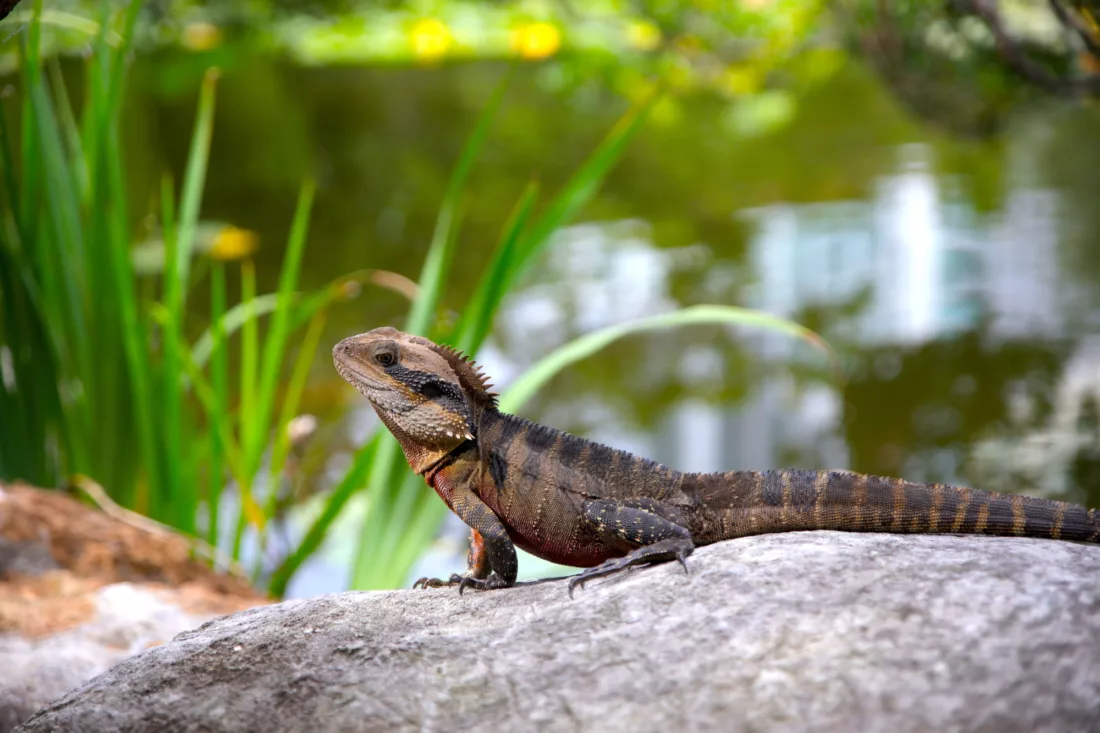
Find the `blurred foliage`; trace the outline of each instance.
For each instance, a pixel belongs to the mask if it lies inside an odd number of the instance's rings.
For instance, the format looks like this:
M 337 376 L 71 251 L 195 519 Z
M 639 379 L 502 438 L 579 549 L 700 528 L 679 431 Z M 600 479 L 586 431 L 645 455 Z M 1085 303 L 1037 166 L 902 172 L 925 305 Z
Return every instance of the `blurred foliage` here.
M 1092 0 L 942 0 L 935 2 L 879 2 L 875 0 L 751 0 L 740 3 L 717 3 L 712 0 L 500 0 L 423 0 L 412 2 L 226 0 L 152 0 L 144 5 L 136 41 L 141 48 L 173 46 L 207 56 L 207 63 L 230 64 L 240 59 L 239 45 L 256 50 L 276 50 L 305 65 L 358 64 L 437 64 L 464 60 L 560 58 L 555 73 L 560 84 L 597 75 L 610 76 L 619 91 L 639 95 L 645 76 L 658 74 L 676 91 L 705 86 L 735 97 L 763 93 L 751 115 L 784 115 L 784 97 L 775 95 L 794 59 L 825 77 L 840 61 L 840 45 L 868 59 L 911 110 L 960 132 L 984 136 L 994 130 L 1007 107 L 1033 98 L 1032 89 L 1071 95 L 1100 93 L 1100 26 Z M 81 52 L 94 32 L 95 0 L 55 0 L 45 12 L 44 51 Z M 0 70 L 15 63 L 14 52 L 0 53 Z M 24 7 L 6 24 L 9 28 L 30 14 Z
M 1100 97 L 1100 27 L 1096 3 L 1065 0 L 945 0 L 941 2 L 878 2 L 871 0 L 839 0 L 834 6 L 834 15 L 849 47 L 871 64 L 899 98 L 913 113 L 954 133 L 987 138 L 1000 130 L 1010 111 L 1022 104 L 1037 102 L 1045 94 Z

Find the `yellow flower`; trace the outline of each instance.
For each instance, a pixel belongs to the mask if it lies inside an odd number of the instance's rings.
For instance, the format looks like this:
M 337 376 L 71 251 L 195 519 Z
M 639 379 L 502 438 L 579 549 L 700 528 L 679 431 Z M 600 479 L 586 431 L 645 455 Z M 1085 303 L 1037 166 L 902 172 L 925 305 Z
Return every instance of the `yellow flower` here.
M 415 53 L 419 58 L 427 60 L 435 60 L 446 54 L 453 42 L 452 34 L 446 25 L 437 19 L 431 18 L 425 18 L 416 22 L 410 33 L 410 39 Z
M 210 256 L 214 259 L 224 261 L 238 260 L 250 256 L 258 247 L 258 237 L 254 232 L 227 225 L 217 232 L 210 249 Z
M 524 59 L 535 60 L 546 58 L 553 55 L 561 48 L 561 35 L 559 31 L 554 25 L 544 22 L 536 22 L 521 26 L 512 32 L 512 47 L 515 52 Z
M 647 21 L 634 21 L 627 28 L 626 34 L 628 43 L 633 47 L 645 51 L 651 51 L 659 45 L 662 39 L 662 35 L 659 27 L 652 23 Z
M 196 51 L 202 51 L 209 50 L 219 45 L 222 39 L 222 31 L 215 25 L 208 22 L 194 22 L 186 25 L 183 30 L 181 44 L 186 48 Z

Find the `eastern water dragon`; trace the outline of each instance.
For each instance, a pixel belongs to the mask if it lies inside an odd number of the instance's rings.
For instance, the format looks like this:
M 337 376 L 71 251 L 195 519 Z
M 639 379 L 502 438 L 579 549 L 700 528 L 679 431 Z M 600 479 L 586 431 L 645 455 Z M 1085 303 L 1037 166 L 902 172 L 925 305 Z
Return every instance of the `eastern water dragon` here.
M 389 327 L 341 340 L 332 351 L 338 372 L 370 401 L 379 417 L 399 442 L 411 466 L 473 531 L 467 573 L 446 580 L 422 579 L 416 585 L 487 589 L 513 586 L 517 576 L 516 547 L 555 563 L 588 569 L 570 579 L 569 592 L 586 581 L 637 565 L 675 560 L 683 564 L 696 547 L 747 535 L 816 529 L 902 533 L 950 533 L 1021 536 L 1100 543 L 1100 511 L 1065 502 L 839 471 L 785 470 L 688 473 L 499 411 L 486 379 L 474 363 L 455 350 Z

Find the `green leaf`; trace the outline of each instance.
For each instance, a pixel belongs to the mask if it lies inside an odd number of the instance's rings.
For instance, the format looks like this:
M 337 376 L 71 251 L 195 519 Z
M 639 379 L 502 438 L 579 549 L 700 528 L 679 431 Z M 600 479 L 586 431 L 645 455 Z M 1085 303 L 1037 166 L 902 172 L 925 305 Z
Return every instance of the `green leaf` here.
M 488 103 L 481 113 L 470 136 L 464 144 L 457 164 L 451 176 L 436 222 L 431 244 L 419 280 L 419 293 L 414 302 L 406 323 L 406 332 L 427 335 L 442 290 L 456 235 L 457 210 L 465 189 L 466 180 L 480 152 L 489 130 L 499 108 L 509 79 L 510 73 L 498 85 Z
M 452 175 L 438 215 L 431 245 L 418 281 L 418 294 L 412 305 L 405 330 L 411 333 L 432 336 L 431 329 L 456 239 L 457 210 L 465 189 L 465 183 L 483 145 L 502 100 L 510 74 L 504 77 L 480 115 L 471 134 L 464 145 Z M 368 479 L 368 491 L 372 498 L 365 517 L 352 578 L 353 588 L 375 587 L 374 578 L 378 577 L 377 561 L 380 543 L 395 531 L 400 532 L 402 528 L 393 524 L 393 511 L 416 499 L 401 491 L 401 480 L 393 480 L 392 476 L 400 449 L 392 436 L 386 436 L 379 447 L 376 460 L 372 463 Z
M 291 314 L 291 303 L 302 263 L 315 187 L 310 180 L 302 186 L 292 224 L 287 250 L 282 266 L 275 308 L 269 332 L 264 346 L 258 396 L 258 401 L 252 407 L 253 412 L 242 415 L 242 420 L 253 422 L 253 427 L 249 430 L 250 440 L 246 445 L 250 471 L 256 471 L 263 456 L 277 386 L 292 325 Z
M 166 304 L 174 314 L 181 317 L 186 298 L 186 292 L 189 279 L 193 240 L 199 217 L 199 207 L 201 202 L 212 135 L 216 85 L 218 74 L 215 70 L 208 70 L 205 74 L 200 93 L 198 111 L 188 160 L 184 176 L 178 228 L 176 234 L 175 260 L 173 270 L 175 276 L 166 283 Z

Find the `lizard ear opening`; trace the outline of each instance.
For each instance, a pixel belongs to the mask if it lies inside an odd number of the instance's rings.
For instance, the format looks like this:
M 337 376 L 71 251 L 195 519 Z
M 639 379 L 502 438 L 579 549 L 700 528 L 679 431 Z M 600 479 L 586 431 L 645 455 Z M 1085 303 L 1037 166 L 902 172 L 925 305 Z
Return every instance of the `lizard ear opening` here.
M 471 410 L 464 396 L 441 392 L 436 396 L 430 398 L 408 411 L 392 416 L 393 420 L 407 433 L 423 443 L 440 446 L 454 446 L 456 441 L 473 439 L 475 435 L 475 425 Z M 447 383 L 440 383 L 452 387 L 457 393 L 457 388 Z
M 475 362 L 461 352 L 450 347 L 438 345 L 424 339 L 422 343 L 428 346 L 445 359 L 458 378 L 463 389 L 477 408 L 478 407 L 496 410 L 498 393 L 491 391 L 492 385 Z
M 473 410 L 464 389 L 450 381 L 437 380 L 424 382 L 418 389 L 420 394 L 428 399 L 429 403 L 423 407 L 438 413 L 434 418 L 450 426 L 449 431 L 468 439 L 474 437 L 476 432 L 476 423 Z

